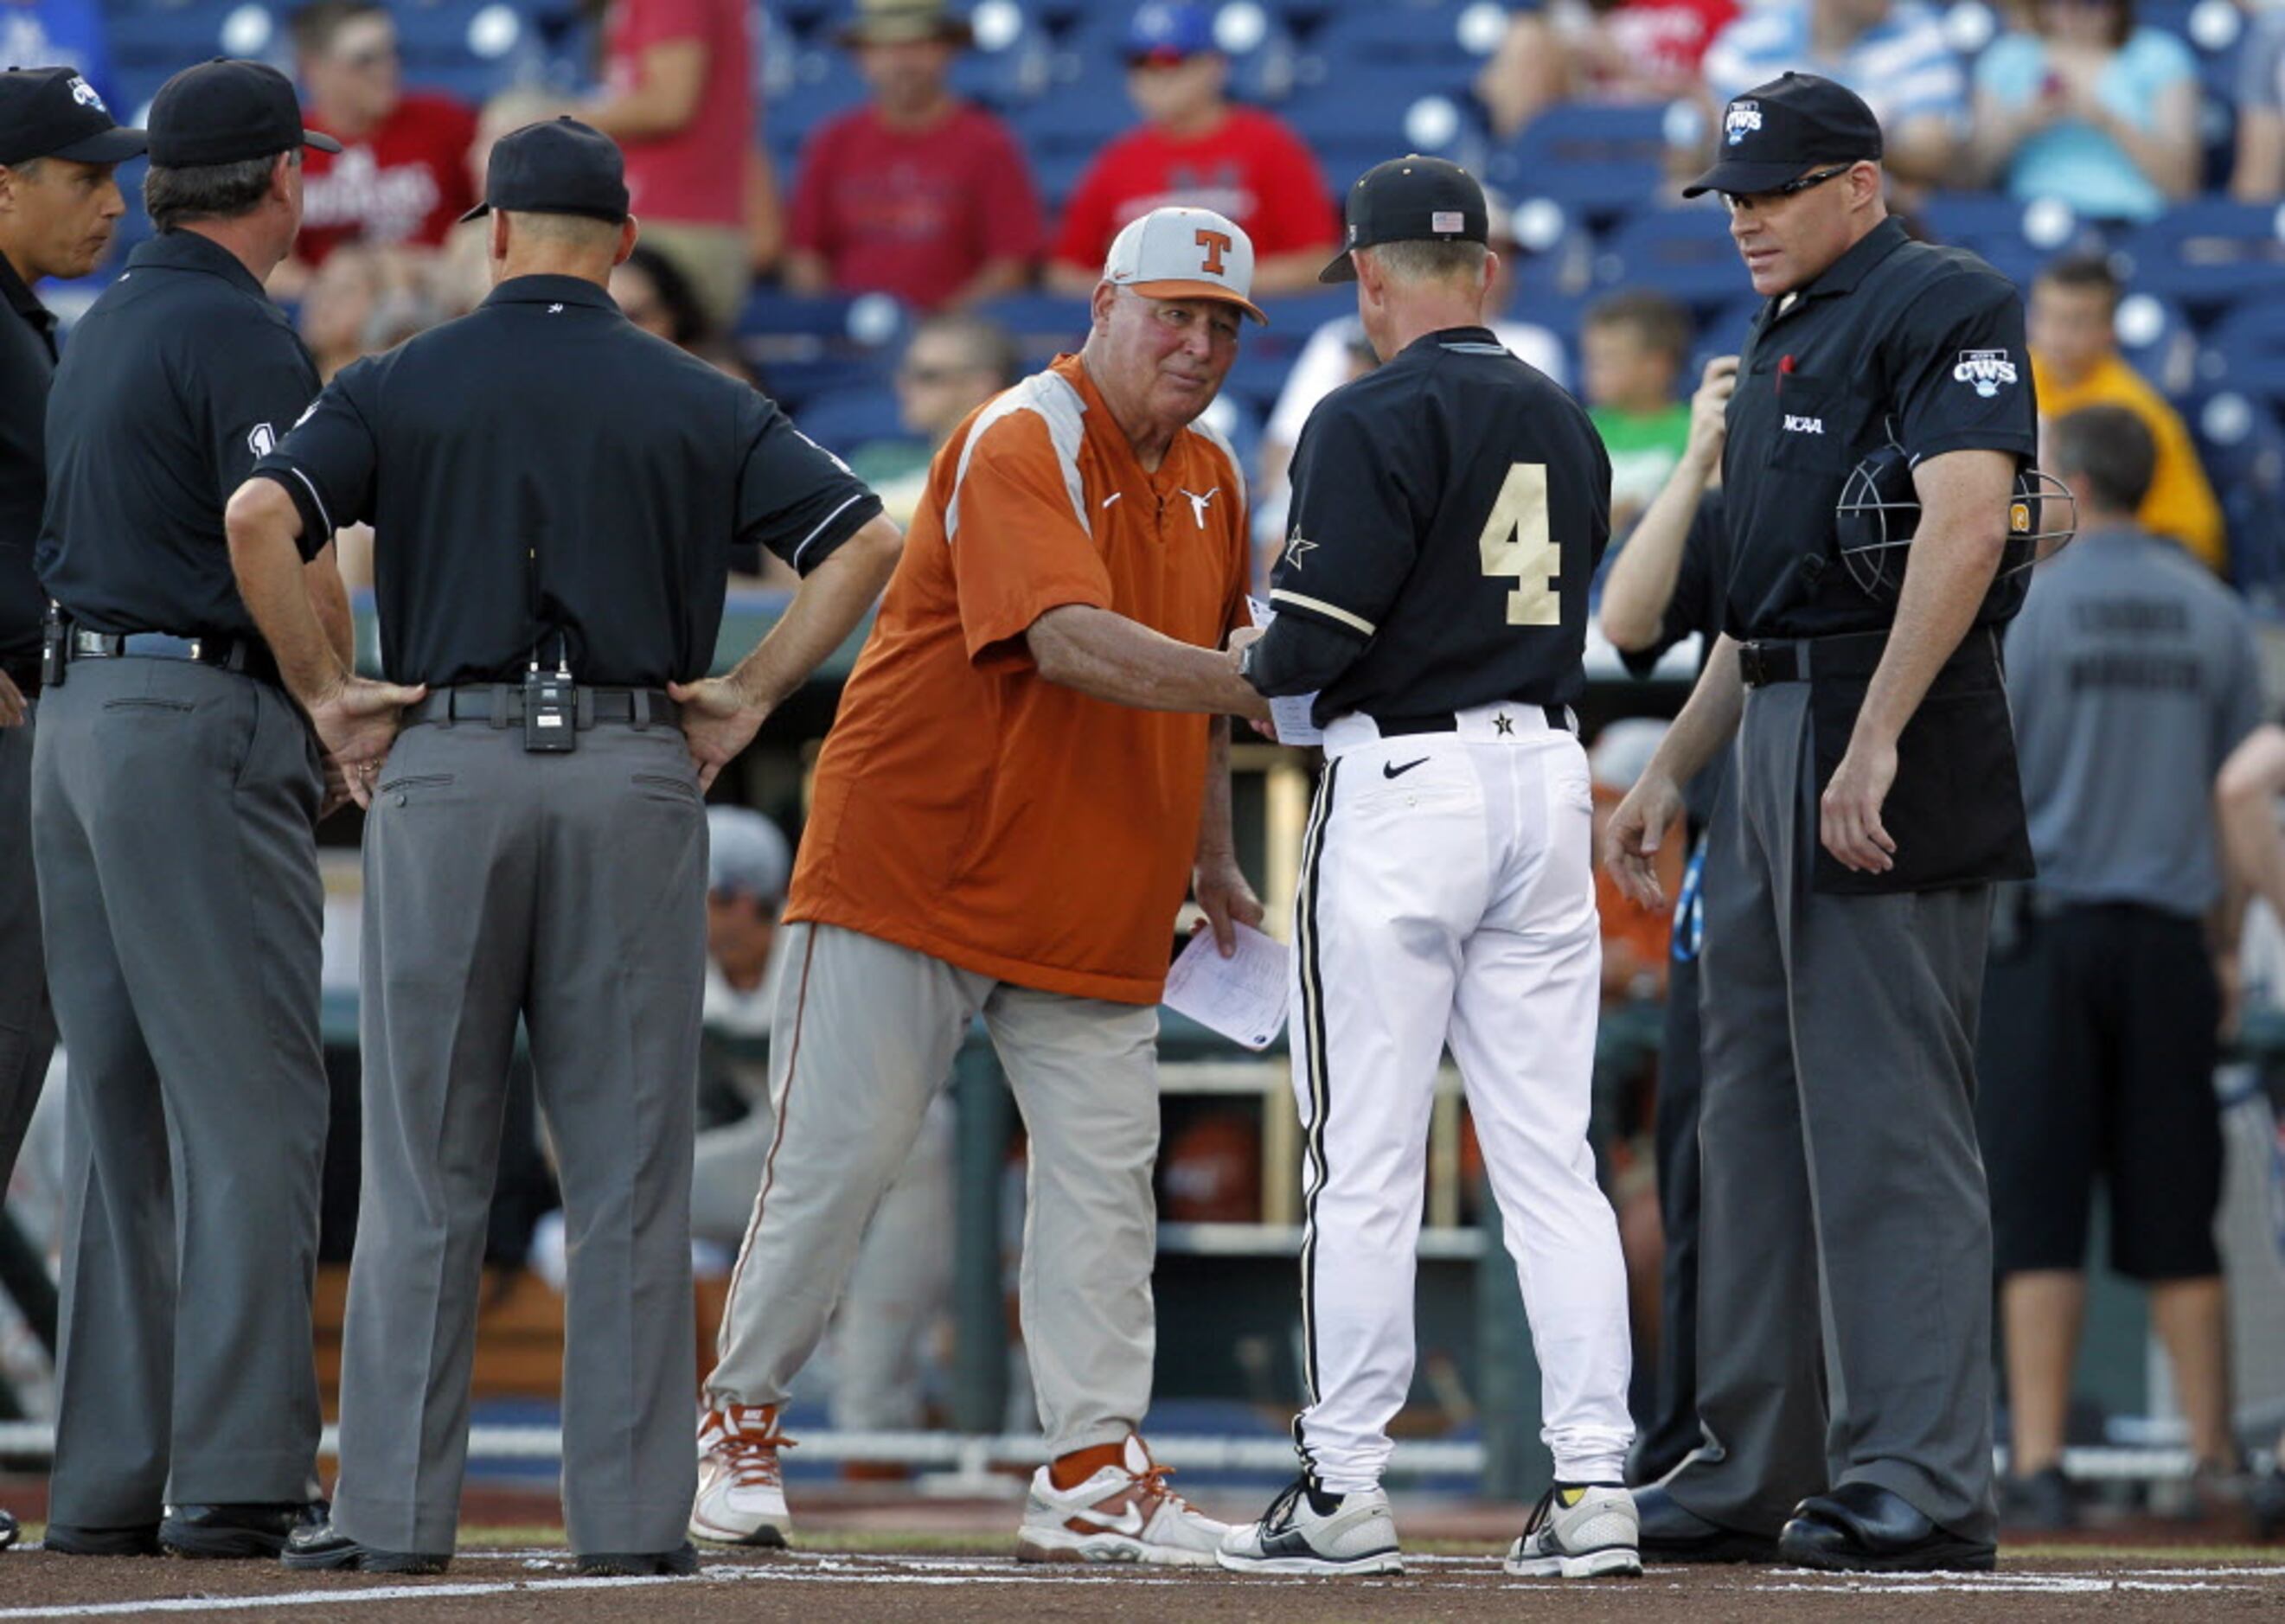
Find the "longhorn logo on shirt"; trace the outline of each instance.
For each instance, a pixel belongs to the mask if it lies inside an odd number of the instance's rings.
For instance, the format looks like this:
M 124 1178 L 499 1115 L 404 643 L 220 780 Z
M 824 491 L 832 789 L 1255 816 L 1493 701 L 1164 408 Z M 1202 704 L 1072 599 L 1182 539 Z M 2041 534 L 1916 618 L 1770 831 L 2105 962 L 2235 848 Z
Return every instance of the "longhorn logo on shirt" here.
M 1208 228 L 1199 228 L 1195 234 L 1196 244 L 1205 250 L 1201 268 L 1202 273 L 1220 277 L 1227 274 L 1222 256 L 1234 247 L 1232 238 L 1227 233 Z
M 1194 518 L 1198 528 L 1203 530 L 1205 527 L 1205 520 L 1208 506 L 1220 490 L 1217 486 L 1202 494 L 1178 488 L 1180 494 L 1187 498 L 1192 505 Z
M 2002 386 L 2011 386 L 2018 382 L 2018 372 L 2006 349 L 1963 350 L 1952 373 L 1955 381 L 1970 384 L 1980 398 L 1995 398 Z
M 1763 116 L 1756 101 L 1740 100 L 1731 104 L 1726 113 L 1724 127 L 1727 145 L 1735 146 L 1740 144 L 1747 134 L 1757 132 L 1763 128 Z
M 75 104 L 107 114 L 107 108 L 97 90 L 82 76 L 74 75 L 70 81 L 70 90 Z

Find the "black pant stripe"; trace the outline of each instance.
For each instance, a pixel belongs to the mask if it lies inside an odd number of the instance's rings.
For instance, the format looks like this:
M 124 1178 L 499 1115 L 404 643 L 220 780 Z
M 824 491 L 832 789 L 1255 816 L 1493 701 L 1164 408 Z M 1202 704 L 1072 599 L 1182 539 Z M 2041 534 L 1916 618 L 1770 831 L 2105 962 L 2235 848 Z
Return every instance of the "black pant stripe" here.
M 1326 1178 L 1324 1127 L 1330 1100 L 1323 1001 L 1315 912 L 1325 830 L 1333 803 L 1339 762 L 1328 760 L 1305 837 L 1295 916 L 1310 1116 L 1305 1142 L 1305 1224 L 1300 1257 L 1306 1382 L 1312 1403 L 1319 1397 L 1318 1340 L 1315 1317 L 1316 1202 Z M 1296 1435 L 1306 1462 L 1308 1454 L 1297 1422 Z

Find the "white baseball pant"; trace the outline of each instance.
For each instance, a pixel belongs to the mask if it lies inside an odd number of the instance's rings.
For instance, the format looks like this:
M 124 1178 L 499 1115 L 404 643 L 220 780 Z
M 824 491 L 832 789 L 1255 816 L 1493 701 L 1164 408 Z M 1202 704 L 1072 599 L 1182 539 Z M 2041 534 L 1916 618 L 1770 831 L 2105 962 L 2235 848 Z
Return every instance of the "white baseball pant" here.
M 1370 718 L 1343 717 L 1326 728 L 1327 764 L 1306 837 L 1295 925 L 1292 1061 L 1305 1142 L 1302 1289 L 1309 1405 L 1295 1428 L 1304 1458 L 1326 1489 L 1341 1494 L 1375 1487 L 1392 1449 L 1386 1429 L 1404 1401 L 1413 1374 L 1415 1267 L 1434 1080 L 1447 1044 L 1457 1060 L 1525 1301 L 1543 1380 L 1543 1434 L 1560 1480 L 1618 1482 L 1633 1430 L 1626 1402 L 1630 1361 L 1624 1270 L 1614 1212 L 1598 1187 L 1587 1136 L 1602 953 L 1591 875 L 1590 774 L 1580 742 L 1532 706 L 1504 704 L 1457 713 L 1456 731 L 1383 738 Z

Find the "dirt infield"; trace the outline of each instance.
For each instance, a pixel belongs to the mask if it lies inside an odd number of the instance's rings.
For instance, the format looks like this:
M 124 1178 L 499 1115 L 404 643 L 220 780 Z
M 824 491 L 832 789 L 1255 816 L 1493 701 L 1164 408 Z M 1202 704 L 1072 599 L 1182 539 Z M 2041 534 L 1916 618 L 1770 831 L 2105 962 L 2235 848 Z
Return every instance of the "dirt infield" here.
M 547 1620 L 714 1624 L 724 1619 L 798 1619 L 808 1624 L 848 1620 L 1188 1620 L 1275 1624 L 1288 1620 L 1563 1620 L 1563 1624 L 1783 1624 L 1839 1620 L 1845 1624 L 1954 1624 L 1954 1620 L 2163 1620 L 2167 1624 L 2285 1618 L 2285 1566 L 2273 1552 L 2221 1551 L 2172 1560 L 2150 1552 L 2085 1558 L 2044 1555 L 2005 1563 L 1998 1574 L 1848 1580 L 1786 1569 L 1655 1569 L 1641 1580 L 1575 1583 L 1509 1581 L 1486 1554 L 1419 1554 L 1401 1580 L 1280 1581 L 1181 1571 L 1018 1568 L 1000 1551 L 712 1553 L 692 1580 L 579 1580 L 560 1546 L 465 1552 L 448 1574 L 432 1580 L 301 1575 L 268 1565 L 67 1558 L 29 1549 L 0 1557 L 0 1620 L 153 1617 L 295 1624 Z

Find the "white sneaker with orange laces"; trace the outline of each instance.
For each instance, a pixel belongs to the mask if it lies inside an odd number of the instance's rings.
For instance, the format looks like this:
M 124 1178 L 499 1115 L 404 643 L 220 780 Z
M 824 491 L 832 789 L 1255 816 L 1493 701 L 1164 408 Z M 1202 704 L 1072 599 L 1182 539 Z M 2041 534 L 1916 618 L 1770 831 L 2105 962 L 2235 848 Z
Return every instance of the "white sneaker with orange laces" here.
M 781 1549 L 787 1544 L 790 1521 L 783 1490 L 779 1450 L 795 1445 L 777 1430 L 777 1406 L 728 1406 L 705 1413 L 698 1431 L 699 1487 L 687 1529 L 693 1538 L 714 1542 Z
M 1166 1485 L 1171 1469 L 1155 1464 L 1139 1435 L 1128 1435 L 1120 1463 L 1104 1467 L 1070 1490 L 1055 1488 L 1047 1466 L 1034 1473 L 1015 1553 L 1018 1562 L 1136 1563 L 1211 1567 L 1228 1526 L 1200 1514 Z

